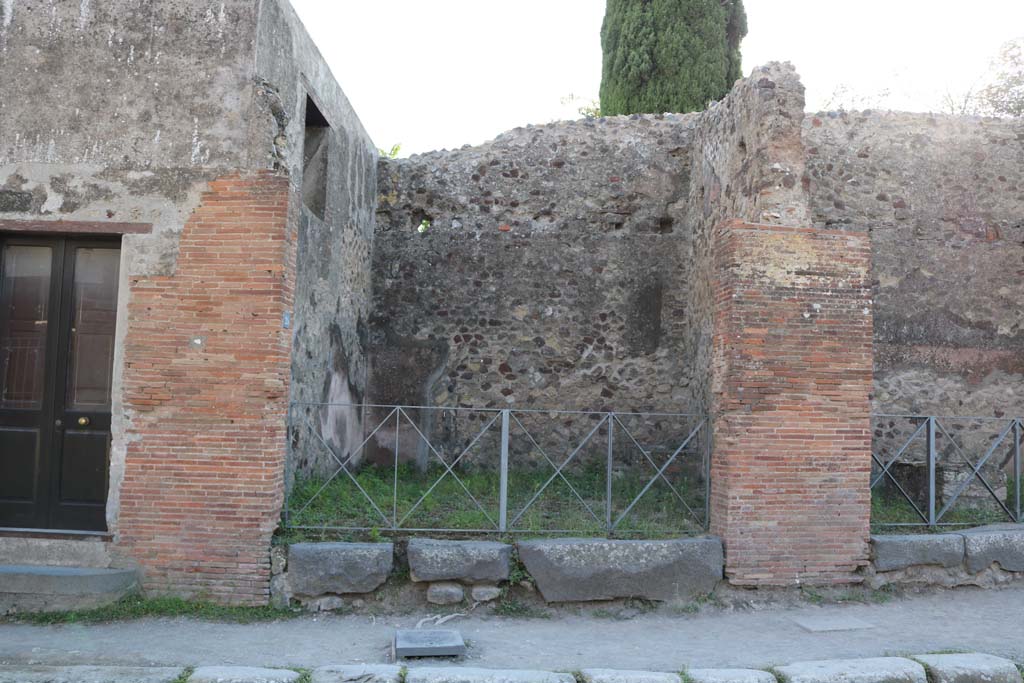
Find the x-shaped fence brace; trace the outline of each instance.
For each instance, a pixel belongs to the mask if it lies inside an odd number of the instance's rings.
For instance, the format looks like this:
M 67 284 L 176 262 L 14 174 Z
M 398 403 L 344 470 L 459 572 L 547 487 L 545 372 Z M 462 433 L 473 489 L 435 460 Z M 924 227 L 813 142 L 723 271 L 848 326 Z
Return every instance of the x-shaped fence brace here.
M 298 517 L 342 474 L 348 477 L 388 530 L 409 529 L 404 525 L 444 480 L 450 475 L 474 505 L 484 516 L 494 530 L 512 529 L 555 480 L 561 480 L 591 517 L 610 532 L 615 530 L 656 483 L 661 481 L 698 524 L 703 525 L 708 521 L 697 514 L 664 473 L 708 423 L 706 418 L 701 419 L 665 462 L 659 466 L 651 456 L 651 451 L 643 447 L 617 413 L 604 413 L 595 425 L 559 465 L 555 463 L 520 418 L 522 412 L 510 410 L 496 411 L 461 452 L 449 463 L 427 437 L 402 406 L 394 406 L 357 447 L 344 459 L 339 456 L 308 418 L 303 423 L 338 466 L 316 491 L 291 517 Z M 499 418 L 503 421 L 502 438 L 502 501 L 507 499 L 507 485 L 508 419 L 515 424 L 554 472 L 510 521 L 506 523 L 504 503 L 497 522 L 472 493 L 454 469 L 489 430 L 498 422 Z M 392 516 L 388 516 L 360 483 L 349 466 L 354 456 L 362 450 L 393 417 L 395 422 L 395 474 Z M 444 471 L 400 519 L 397 507 L 399 440 L 403 418 L 442 466 Z M 606 518 L 603 522 L 564 473 L 565 469 L 600 430 L 603 425 L 609 430 Z M 611 468 L 613 456 L 610 431 L 616 426 L 629 438 L 655 472 L 640 492 L 613 522 L 611 518 L 612 505 Z M 704 460 L 705 471 L 709 463 Z
M 872 451 L 872 459 L 882 469 L 870 484 L 872 489 L 883 479 L 889 479 L 925 524 L 932 526 L 938 524 L 950 510 L 961 495 L 976 478 L 1011 521 L 1022 522 L 1020 512 L 1014 513 L 999 497 L 993 488 L 981 473 L 982 469 L 1010 433 L 1014 434 L 1015 459 L 1017 460 L 1014 484 L 1017 488 L 1015 498 L 1018 508 L 1022 486 L 1019 469 L 1021 420 L 1013 418 L 998 435 L 977 463 L 972 462 L 938 417 L 926 417 L 891 459 L 885 463 Z M 929 515 L 922 512 L 891 471 L 891 467 L 898 461 L 913 442 L 926 430 L 928 434 L 927 447 L 927 457 L 930 470 L 934 470 L 938 455 L 935 445 L 936 430 L 941 431 L 959 457 L 971 470 L 970 476 L 964 478 L 938 513 L 934 512 L 934 504 L 929 504 Z M 933 501 L 936 494 L 934 480 L 929 480 L 929 500 Z

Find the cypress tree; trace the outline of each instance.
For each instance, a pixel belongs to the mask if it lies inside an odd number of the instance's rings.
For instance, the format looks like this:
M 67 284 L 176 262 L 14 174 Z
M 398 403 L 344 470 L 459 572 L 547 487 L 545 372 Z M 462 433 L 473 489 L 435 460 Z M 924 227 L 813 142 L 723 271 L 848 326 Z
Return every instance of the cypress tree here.
M 722 98 L 741 75 L 740 42 L 747 32 L 746 17 L 741 0 L 607 0 L 601 36 L 603 54 L 600 106 L 602 116 L 641 113 L 686 112 L 705 109 L 709 101 Z

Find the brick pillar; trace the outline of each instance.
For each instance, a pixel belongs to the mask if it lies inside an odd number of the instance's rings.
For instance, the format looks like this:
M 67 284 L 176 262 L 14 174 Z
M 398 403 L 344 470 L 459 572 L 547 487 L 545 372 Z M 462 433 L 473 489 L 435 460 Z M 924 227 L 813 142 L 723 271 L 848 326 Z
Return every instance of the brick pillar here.
M 265 604 L 269 581 L 269 543 L 282 503 L 291 333 L 282 326 L 282 316 L 291 308 L 294 282 L 294 239 L 288 233 L 288 179 L 267 172 L 215 179 L 183 229 L 176 267 L 171 275 L 131 278 L 125 353 L 124 393 L 128 446 L 116 538 L 118 548 L 139 562 L 144 572 L 144 587 L 152 592 L 202 596 L 234 604 Z
M 714 238 L 714 337 L 711 368 L 715 441 L 712 475 L 712 531 L 723 538 L 726 550 L 726 575 L 732 583 L 742 585 L 828 584 L 855 581 L 854 571 L 867 562 L 870 506 L 869 484 L 870 466 L 869 395 L 872 389 L 872 323 L 869 280 L 870 246 L 867 233 L 754 224 L 733 221 L 718 226 Z

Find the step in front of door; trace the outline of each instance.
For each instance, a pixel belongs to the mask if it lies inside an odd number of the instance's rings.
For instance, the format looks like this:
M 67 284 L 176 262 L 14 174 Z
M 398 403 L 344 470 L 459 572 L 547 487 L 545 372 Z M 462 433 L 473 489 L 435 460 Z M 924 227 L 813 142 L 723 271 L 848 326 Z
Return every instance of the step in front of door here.
M 138 589 L 138 572 L 132 569 L 121 569 L 27 565 L 0 565 L 0 614 L 11 614 L 29 612 L 65 611 L 95 608 L 113 603 Z

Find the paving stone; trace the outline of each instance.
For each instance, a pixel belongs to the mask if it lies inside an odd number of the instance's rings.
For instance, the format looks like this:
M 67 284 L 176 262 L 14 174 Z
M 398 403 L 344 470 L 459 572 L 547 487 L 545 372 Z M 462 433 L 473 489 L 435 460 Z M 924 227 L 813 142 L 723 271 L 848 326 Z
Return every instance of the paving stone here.
M 909 534 L 905 535 L 879 535 L 871 537 L 874 570 L 881 572 L 891 571 L 919 565 L 936 565 L 949 568 L 961 565 L 964 560 L 964 538 L 959 534 Z
M 392 570 L 394 549 L 392 543 L 298 543 L 290 546 L 288 556 L 288 582 L 293 594 L 313 597 L 326 594 L 369 593 L 385 582 Z
M 439 582 L 430 584 L 428 588 L 426 598 L 429 603 L 440 605 L 445 605 L 456 604 L 462 602 L 464 598 L 464 588 L 459 584 L 452 582 Z
M 447 667 L 434 668 L 424 667 L 422 668 L 410 668 L 406 674 L 405 683 L 576 683 L 574 677 L 570 674 L 531 670 L 496 670 L 468 667 L 463 668 Z
M 523 541 L 518 544 L 520 557 L 545 599 L 550 602 L 603 600 L 619 598 L 637 597 L 664 601 L 689 597 L 711 592 L 723 576 L 723 554 L 720 539 L 709 537 L 660 541 L 636 541 L 593 539 L 556 539 Z
M 177 680 L 183 670 L 179 667 L 143 668 L 139 667 L 93 666 L 0 666 L 0 683 L 171 683 Z
M 927 683 L 926 673 L 922 665 L 908 659 L 893 657 L 811 661 L 794 663 L 786 666 L 778 667 L 777 671 L 786 683 Z
M 605 669 L 585 669 L 580 672 L 584 683 L 681 683 L 681 677 L 675 673 L 629 670 Z
M 312 683 L 400 683 L 402 667 L 395 665 L 330 665 L 315 669 L 312 673 L 311 679 Z
M 688 669 L 686 672 L 688 680 L 692 683 L 777 683 L 775 676 L 766 671 L 751 669 Z
M 928 671 L 930 683 L 1021 683 L 1022 679 L 1020 672 L 1012 661 L 987 654 L 969 653 L 965 654 L 916 655 L 915 659 L 922 663 Z
M 233 666 L 204 666 L 196 668 L 191 677 L 188 679 L 189 683 L 292 683 L 300 678 L 300 673 L 285 669 L 275 669 L 255 667 Z
M 966 530 L 960 533 L 965 542 L 966 567 L 969 572 L 975 573 L 987 568 L 995 562 L 1005 571 L 1024 571 L 1024 524 L 997 524 Z
M 825 616 L 794 616 L 793 621 L 802 628 L 810 632 L 826 632 L 860 630 L 874 628 L 872 624 L 856 618 L 845 615 Z
M 428 581 L 459 580 L 469 582 L 498 582 L 507 580 L 509 575 L 512 549 L 512 545 L 488 541 L 466 541 L 423 539 L 416 538 L 409 541 L 407 551 L 412 581 Z
M 466 648 L 463 638 L 458 631 L 449 629 L 427 630 L 411 629 L 401 629 L 396 631 L 393 641 L 392 654 L 395 659 L 410 657 L 430 657 L 461 656 L 465 654 Z
M 480 602 L 487 602 L 492 601 L 501 596 L 501 590 L 499 587 L 491 585 L 477 585 L 472 587 L 471 592 L 472 600 Z

